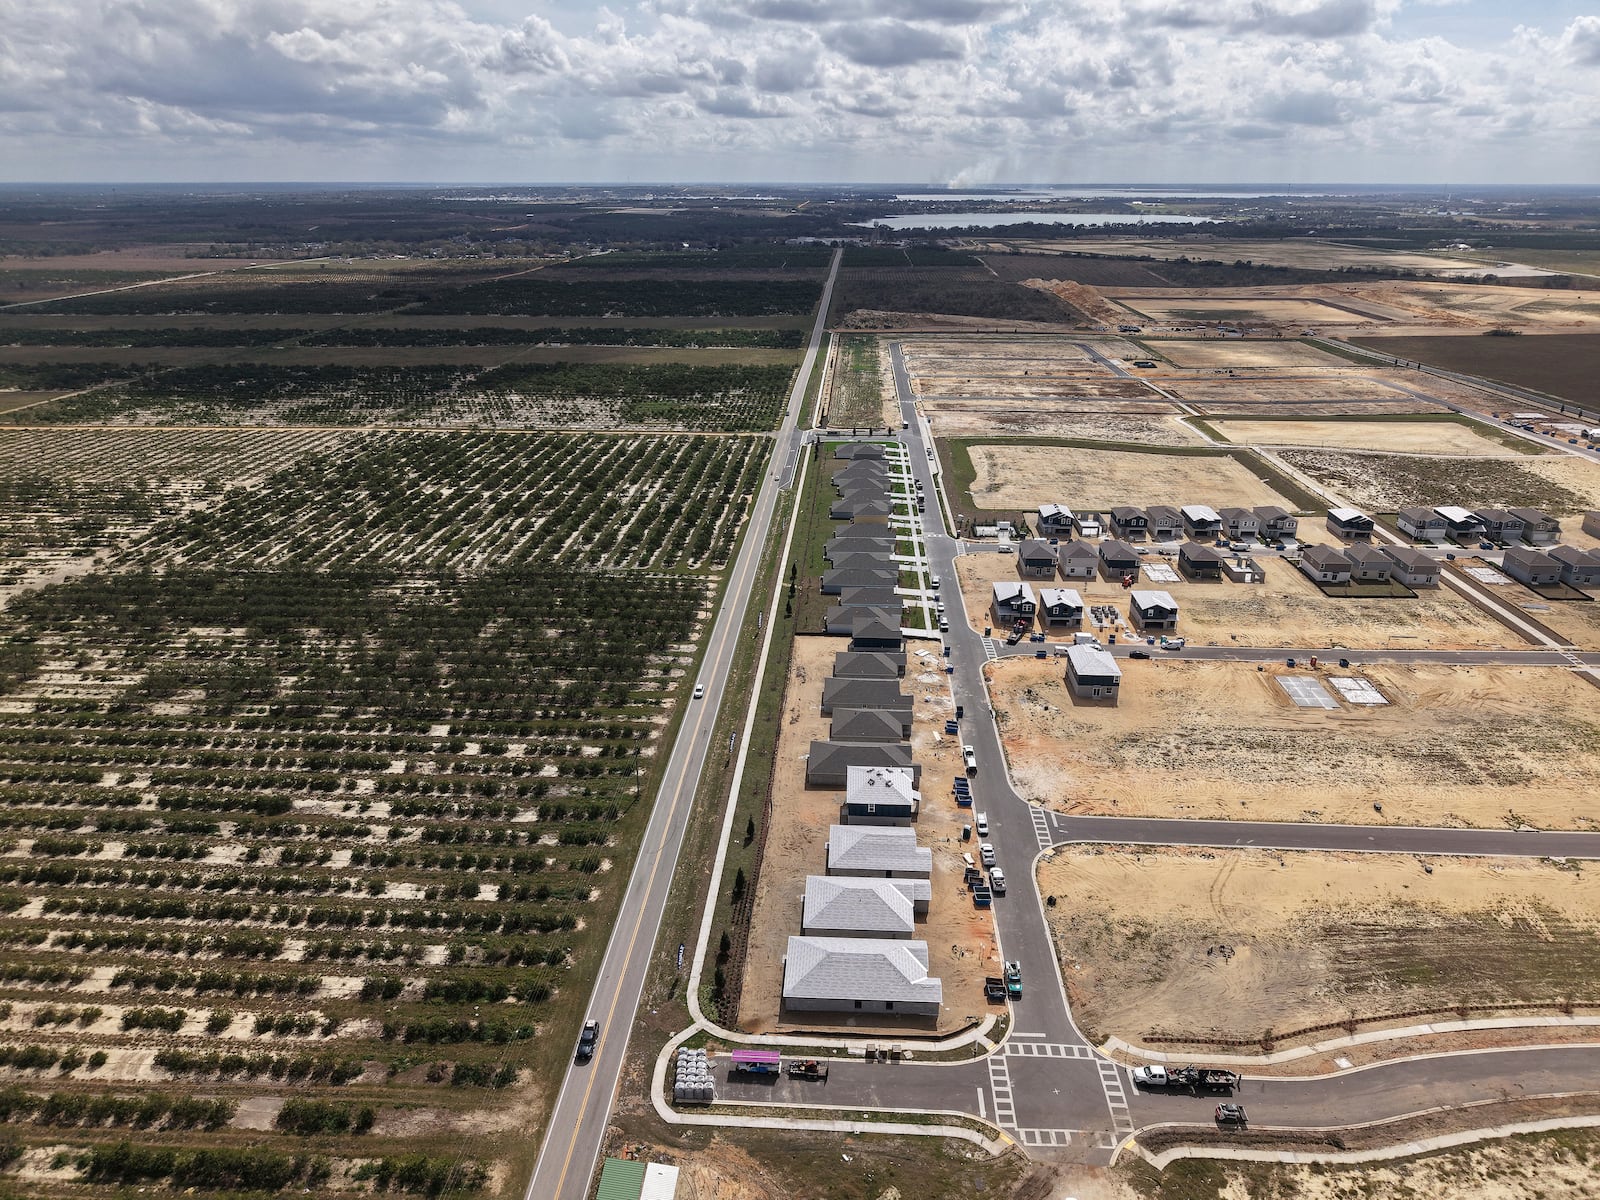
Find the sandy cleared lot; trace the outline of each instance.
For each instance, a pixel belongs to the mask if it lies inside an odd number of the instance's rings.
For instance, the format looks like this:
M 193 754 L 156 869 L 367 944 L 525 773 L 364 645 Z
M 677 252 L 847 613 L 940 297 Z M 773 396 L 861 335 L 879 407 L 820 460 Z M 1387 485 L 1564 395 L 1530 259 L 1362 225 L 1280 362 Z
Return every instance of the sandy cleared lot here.
M 1370 680 L 1390 702 L 1375 708 L 1299 709 L 1276 682 L 1282 666 L 1164 660 L 1126 663 L 1117 707 L 1073 706 L 1056 660 L 1013 660 L 987 667 L 1013 780 L 1024 797 L 1064 811 L 1146 816 L 1492 827 L 1592 828 L 1597 818 L 1592 798 L 1600 789 L 1600 712 L 1593 689 L 1562 669 L 1546 668 L 1362 665 L 1358 656 L 1350 673 Z
M 1208 374 L 1167 380 L 1165 389 L 1208 414 L 1240 413 L 1246 415 L 1316 416 L 1337 413 L 1404 412 L 1431 412 L 1443 409 L 1430 394 L 1391 386 L 1375 372 L 1351 371 L 1252 373 L 1240 376 L 1219 369 Z
M 1018 243 L 1032 249 L 1062 251 L 1112 256 L 1145 257 L 1167 260 L 1183 257 L 1198 261 L 1211 260 L 1232 263 L 1243 259 L 1257 264 L 1289 266 L 1315 270 L 1334 270 L 1348 266 L 1372 266 L 1396 270 L 1454 270 L 1476 273 L 1494 270 L 1490 263 L 1443 254 L 1396 251 L 1350 246 L 1307 239 L 1265 240 L 1239 239 L 1111 239 L 1103 241 L 1038 242 Z
M 902 347 L 913 391 L 919 396 L 932 398 L 969 396 L 1022 397 L 1065 397 L 1162 403 L 1162 398 L 1138 379 L 1120 376 L 1095 358 L 1086 345 L 1107 358 L 1143 357 L 1143 351 L 1121 339 L 1110 338 L 1082 344 L 1060 339 L 982 342 L 952 339 L 904 341 Z
M 1276 505 L 1292 509 L 1293 505 L 1232 458 L 1224 456 L 1149 455 L 1131 452 L 1053 447 L 1030 447 L 973 445 L 969 452 L 976 472 L 970 498 L 977 507 L 1000 511 L 1032 510 L 1042 503 L 1059 502 L 1074 508 L 1105 510 L 1114 505 L 1132 505 L 1205 503 L 1214 507 Z
M 1333 1021 L 1466 1003 L 1559 1001 L 1568 996 L 1594 1000 L 1600 957 L 1600 879 L 1590 872 L 1564 870 L 1546 862 L 1436 858 L 1424 861 L 1408 856 L 1225 851 L 1104 849 L 1056 853 L 1040 865 L 1040 888 L 1059 902 L 1047 911 L 1076 1015 L 1097 1033 L 1136 1042 L 1150 1034 L 1244 1039 Z
M 1131 313 L 1152 321 L 1168 324 L 1191 321 L 1317 327 L 1367 324 L 1371 319 L 1313 298 L 1276 299 L 1272 298 L 1229 299 L 1212 296 L 1187 296 L 1165 292 L 1141 297 L 1132 289 L 1120 289 L 1114 298 L 1116 303 Z
M 929 1032 L 928 1024 L 897 1025 L 888 1017 L 808 1013 L 800 1024 L 780 1021 L 783 960 L 788 936 L 800 934 L 806 876 L 825 873 L 828 825 L 838 821 L 843 789 L 806 789 L 804 757 L 812 739 L 827 737 L 831 718 L 819 714 L 823 681 L 831 676 L 834 654 L 848 646 L 845 638 L 800 635 L 795 641 L 772 795 L 772 820 L 755 900 L 740 1011 L 740 1028 L 754 1032 L 835 1027 L 871 1032 Z M 962 885 L 960 827 L 964 810 L 955 808 L 948 781 L 961 770 L 959 743 L 942 733 L 943 722 L 955 712 L 934 642 L 910 642 L 907 671 L 900 687 L 916 697 L 912 743 L 916 760 L 922 764 L 923 811 L 916 826 L 919 843 L 934 850 L 933 893 L 928 917 L 918 923 L 916 936 L 929 944 L 930 974 L 942 978 L 944 1002 L 937 1028 L 942 1034 L 962 1027 L 969 1015 L 985 1012 L 983 978 L 997 971 L 998 957 L 991 917 L 973 906 Z
M 1397 282 L 1338 286 L 1335 290 L 1339 295 L 1360 297 L 1405 312 L 1421 324 L 1491 328 L 1500 325 L 1541 327 L 1590 325 L 1600 321 L 1600 291 L 1546 291 L 1528 288 L 1440 283 L 1412 283 Z
M 1195 430 L 1176 417 L 1176 406 L 1165 403 L 1127 407 L 1136 411 L 1084 411 L 1082 404 L 1041 402 L 1024 404 L 944 400 L 923 402 L 922 407 L 929 418 L 936 437 L 963 437 L 990 435 L 1060 437 L 1162 446 L 1202 444 L 1204 440 Z
M 1354 365 L 1311 344 L 1296 340 L 1250 340 L 1230 338 L 1214 338 L 1201 340 L 1151 340 L 1146 344 L 1179 367 L 1226 367 L 1235 368 L 1316 367 L 1361 369 Z
M 1326 421 L 1304 420 L 1226 420 L 1209 421 L 1210 425 L 1230 441 L 1248 445 L 1326 446 L 1357 449 L 1444 455 L 1506 456 L 1507 446 L 1455 421 Z

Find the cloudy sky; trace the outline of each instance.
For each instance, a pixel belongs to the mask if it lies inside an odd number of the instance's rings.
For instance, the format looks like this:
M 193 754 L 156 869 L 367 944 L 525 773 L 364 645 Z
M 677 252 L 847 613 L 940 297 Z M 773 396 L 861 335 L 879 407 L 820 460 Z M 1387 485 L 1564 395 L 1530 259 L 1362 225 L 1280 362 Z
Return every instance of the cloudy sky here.
M 994 182 L 1188 181 L 1600 183 L 1600 0 L 633 0 L 603 6 L 571 0 L 0 0 L 0 179 L 7 181 L 899 181 L 969 186 Z

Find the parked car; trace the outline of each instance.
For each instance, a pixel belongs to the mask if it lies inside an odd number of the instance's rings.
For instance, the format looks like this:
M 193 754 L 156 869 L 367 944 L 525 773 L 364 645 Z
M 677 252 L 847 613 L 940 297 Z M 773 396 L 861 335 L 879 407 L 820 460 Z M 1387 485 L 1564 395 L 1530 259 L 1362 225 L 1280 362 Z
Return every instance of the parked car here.
M 1244 1128 L 1248 1123 L 1247 1114 L 1244 1106 L 1236 1103 L 1223 1103 L 1218 1105 L 1215 1111 L 1215 1119 L 1217 1124 Z
M 588 1019 L 583 1025 L 576 1051 L 576 1061 L 585 1062 L 592 1058 L 596 1048 L 599 1034 L 599 1022 L 594 1019 Z
M 989 867 L 994 866 L 996 861 L 995 851 L 993 845 L 987 841 L 980 844 L 980 858 L 984 866 Z
M 1004 871 L 996 865 L 990 869 L 990 887 L 993 894 L 997 896 L 1004 895 L 1006 891 L 1006 884 Z
M 974 747 L 970 745 L 964 745 L 962 749 L 965 770 L 968 775 L 976 775 L 978 768 Z M 980 818 L 980 834 L 987 832 Z
M 1150 659 L 1151 655 L 1147 652 L 1142 650 L 1134 650 L 1130 652 L 1129 657 L 1133 659 Z
M 977 834 L 981 837 L 986 837 L 989 832 L 989 824 L 986 812 L 977 812 L 975 815 L 975 823 Z

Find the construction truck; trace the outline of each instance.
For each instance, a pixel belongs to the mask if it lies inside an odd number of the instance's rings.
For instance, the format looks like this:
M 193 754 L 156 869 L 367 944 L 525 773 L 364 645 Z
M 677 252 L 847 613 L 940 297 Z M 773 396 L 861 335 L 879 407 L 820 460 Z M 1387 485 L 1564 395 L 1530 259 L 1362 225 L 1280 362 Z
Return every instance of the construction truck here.
M 1226 1070 L 1191 1066 L 1173 1066 L 1154 1065 L 1134 1068 L 1131 1074 L 1135 1085 L 1143 1088 L 1188 1091 L 1195 1094 L 1206 1091 L 1231 1093 L 1240 1086 L 1242 1079 L 1238 1073 Z
M 1004 966 L 1004 978 L 1006 985 L 1008 997 L 1012 999 L 1020 999 L 1023 993 L 1022 974 L 1020 963 L 1016 961 L 1007 961 Z
M 817 1080 L 826 1081 L 829 1073 L 829 1064 L 814 1059 L 791 1061 L 787 1067 L 788 1077 L 809 1080 Z
M 1006 639 L 1006 645 L 1015 645 L 1020 642 L 1027 630 L 1028 624 L 1024 619 L 1017 619 L 1014 624 Z

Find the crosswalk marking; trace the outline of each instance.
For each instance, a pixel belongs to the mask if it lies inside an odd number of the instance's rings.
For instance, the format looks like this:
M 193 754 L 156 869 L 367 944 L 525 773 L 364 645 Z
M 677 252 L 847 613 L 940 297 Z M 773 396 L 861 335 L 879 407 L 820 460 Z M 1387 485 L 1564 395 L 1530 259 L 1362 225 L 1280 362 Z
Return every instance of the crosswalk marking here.
M 1003 1127 L 1014 1129 L 1016 1120 L 1013 1094 L 1008 1067 L 1004 1056 L 997 1054 L 989 1057 L 987 1061 L 991 1084 L 991 1093 L 994 1105 L 994 1121 Z
M 1044 811 L 1038 807 L 1030 805 L 1029 810 L 1038 843 L 1041 850 L 1048 849 L 1054 845 L 1054 838 L 1049 825 L 1049 821 Z
M 1019 1140 L 1025 1145 L 1031 1147 L 1063 1147 L 1071 1144 L 1073 1131 L 1062 1129 L 1018 1129 L 1016 1132 Z
M 1044 1057 L 1086 1059 L 1094 1057 L 1094 1053 L 1089 1047 L 1079 1044 L 1045 1043 L 1041 1042 L 1008 1040 L 1004 1050 L 1005 1054 L 1018 1057 Z
M 985 638 L 983 644 L 987 662 L 994 662 L 998 661 L 997 643 L 993 639 Z
M 1123 1083 L 1122 1068 L 1116 1063 L 1097 1057 L 1096 1063 L 1112 1119 L 1113 1132 L 1124 1136 L 1133 1132 L 1134 1126 L 1129 1110 L 1129 1105 Z

